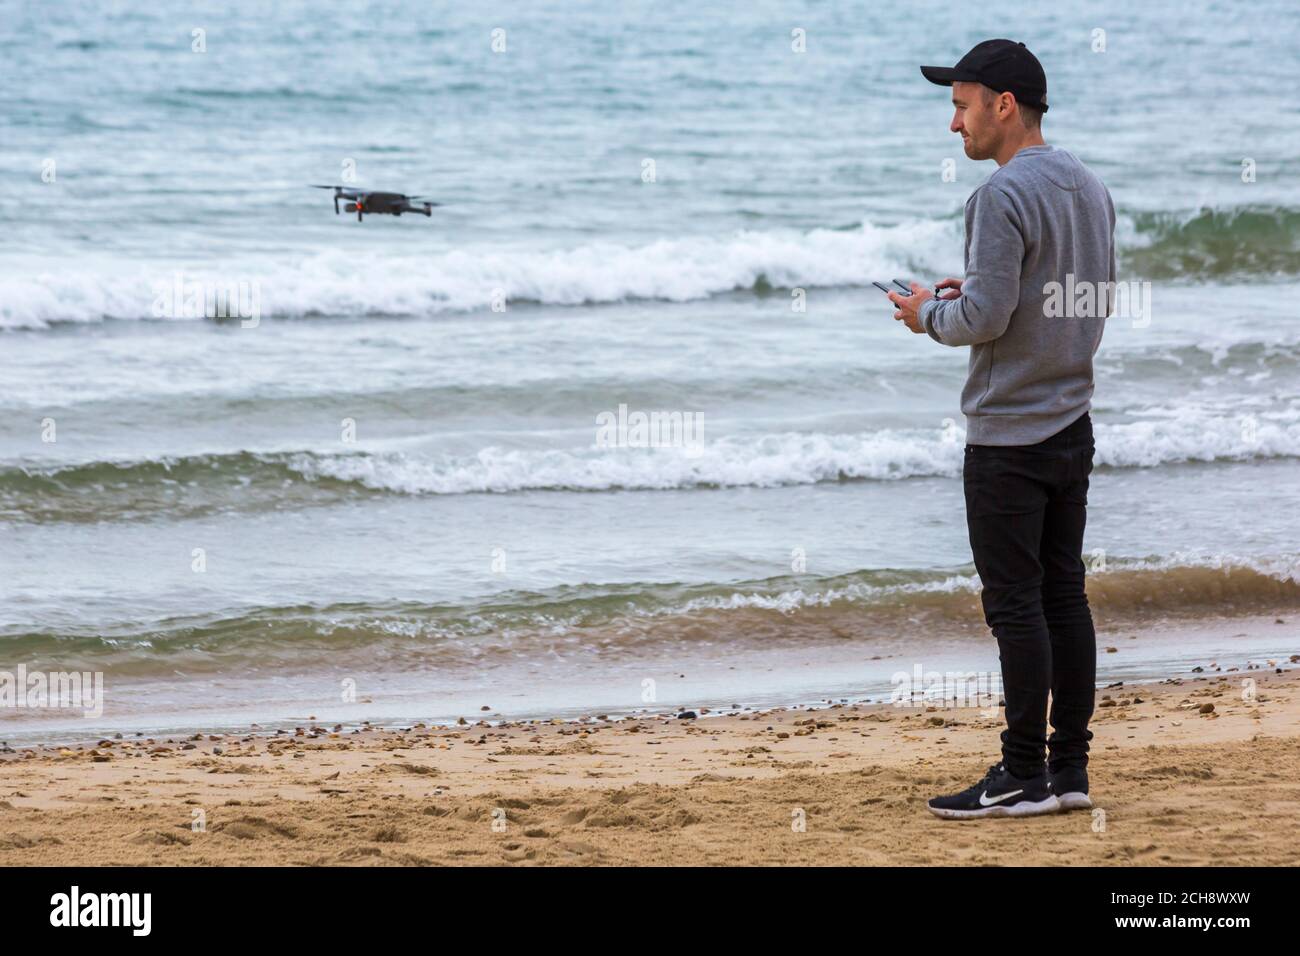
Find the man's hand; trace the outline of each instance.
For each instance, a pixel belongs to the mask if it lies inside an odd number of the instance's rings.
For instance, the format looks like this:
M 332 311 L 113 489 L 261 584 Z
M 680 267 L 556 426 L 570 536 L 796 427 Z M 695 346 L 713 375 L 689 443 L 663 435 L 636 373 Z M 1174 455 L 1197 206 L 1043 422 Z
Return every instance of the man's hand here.
M 924 333 L 925 329 L 921 326 L 918 313 L 921 306 L 924 302 L 934 297 L 930 291 L 920 284 L 913 282 L 909 284 L 913 294 L 905 296 L 900 293 L 890 292 L 887 297 L 896 305 L 898 310 L 894 314 L 895 320 L 902 320 L 907 327 L 914 333 Z M 950 282 L 959 280 L 944 280 Z
M 946 278 L 935 285 L 936 292 L 944 289 L 955 290 L 938 297 L 944 300 L 950 300 L 960 297 L 961 293 L 960 290 L 963 283 L 963 279 L 951 278 Z

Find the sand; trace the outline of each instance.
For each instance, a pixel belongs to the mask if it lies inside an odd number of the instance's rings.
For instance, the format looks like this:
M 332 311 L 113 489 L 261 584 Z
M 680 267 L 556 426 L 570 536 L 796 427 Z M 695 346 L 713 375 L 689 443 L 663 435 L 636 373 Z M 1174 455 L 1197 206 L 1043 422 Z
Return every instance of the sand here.
M 973 784 L 994 759 L 1001 718 L 972 709 L 844 705 L 696 719 L 667 716 L 628 720 L 342 732 L 308 726 L 293 734 L 115 740 L 76 748 L 18 751 L 0 761 L 0 865 L 93 865 L 758 864 L 935 864 L 1300 865 L 1300 671 L 1297 658 L 1254 670 L 1220 669 L 1169 681 L 1100 690 L 1091 771 L 1096 809 L 1021 820 L 939 821 L 925 810 L 926 798 Z M 1243 679 L 1256 681 L 1254 699 L 1243 699 Z

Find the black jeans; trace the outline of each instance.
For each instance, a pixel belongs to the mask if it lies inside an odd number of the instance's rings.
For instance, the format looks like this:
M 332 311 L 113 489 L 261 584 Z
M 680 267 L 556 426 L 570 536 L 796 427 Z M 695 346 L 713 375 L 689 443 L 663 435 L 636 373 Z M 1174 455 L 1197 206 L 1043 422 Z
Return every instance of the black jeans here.
M 984 616 L 999 644 L 1007 728 L 1002 734 L 1003 762 L 1016 777 L 1036 776 L 1043 771 L 1045 744 L 1051 770 L 1070 765 L 1086 767 L 1095 692 L 1096 638 L 1084 585 L 1085 567 L 1082 558 L 1088 487 L 1094 451 L 1091 417 L 1087 414 L 1040 444 L 1025 446 L 966 446 L 963 476 L 970 543 L 981 583 Z M 1049 690 L 1053 734 L 1045 738 Z

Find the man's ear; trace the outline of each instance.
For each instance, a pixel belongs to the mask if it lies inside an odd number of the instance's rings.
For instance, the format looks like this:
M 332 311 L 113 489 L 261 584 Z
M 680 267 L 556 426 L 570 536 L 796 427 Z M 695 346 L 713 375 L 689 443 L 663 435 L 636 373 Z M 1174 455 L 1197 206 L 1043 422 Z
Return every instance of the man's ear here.
M 998 94 L 996 107 L 997 115 L 999 121 L 1005 120 L 1009 117 L 1019 117 L 1019 107 L 1014 95 L 1009 92 L 1003 92 Z

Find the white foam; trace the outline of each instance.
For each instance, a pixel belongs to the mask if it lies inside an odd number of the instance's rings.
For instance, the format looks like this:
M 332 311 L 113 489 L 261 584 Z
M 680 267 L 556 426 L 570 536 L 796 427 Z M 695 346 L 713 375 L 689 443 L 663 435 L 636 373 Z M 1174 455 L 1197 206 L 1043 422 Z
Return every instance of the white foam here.
M 939 580 L 891 585 L 876 585 L 854 582 L 838 587 L 807 591 L 798 588 L 773 594 L 736 592 L 726 596 L 709 596 L 693 599 L 664 613 L 688 613 L 700 610 L 726 610 L 749 609 L 772 610 L 788 614 L 804 608 L 827 607 L 840 603 L 872 603 L 887 597 L 896 597 L 902 595 L 933 595 L 963 592 L 977 592 L 980 585 L 977 574 L 955 575 Z
M 937 430 L 932 440 L 917 434 L 884 432 L 860 434 L 783 434 L 707 441 L 697 449 L 682 448 L 539 450 L 484 448 L 472 457 L 427 456 L 395 452 L 372 455 L 327 456 L 297 455 L 288 464 L 308 478 L 324 477 L 359 483 L 367 487 L 410 494 L 445 494 L 553 489 L 594 491 L 620 488 L 650 490 L 713 486 L 745 486 L 768 487 L 845 479 L 891 479 L 960 473 L 962 448 L 956 441 L 944 441 Z
M 607 449 L 508 449 L 487 446 L 473 456 L 446 456 L 407 452 L 342 455 L 291 455 L 288 465 L 309 479 L 326 478 L 354 482 L 373 489 L 409 494 L 501 493 L 546 489 L 593 491 L 616 489 L 659 490 L 712 486 L 774 487 L 851 479 L 892 480 L 914 477 L 957 477 L 962 470 L 964 437 L 960 430 L 947 434 L 939 429 L 832 434 L 787 433 L 706 440 L 699 448 Z M 1300 457 L 1300 409 L 1284 409 L 1270 415 L 1226 416 L 1192 409 L 1131 423 L 1097 426 L 1097 464 L 1120 468 L 1151 467 L 1178 462 Z
M 1115 467 L 1150 467 L 1170 463 L 1194 461 L 1243 460 L 1300 456 L 1300 410 L 1288 407 L 1262 414 L 1223 415 L 1193 407 L 1177 409 L 1145 409 L 1142 414 L 1150 417 L 1131 423 L 1096 426 L 1097 464 Z
M 933 272 L 957 269 L 961 240 L 957 220 L 922 220 L 890 226 L 863 225 L 857 229 L 766 232 L 740 231 L 730 235 L 663 239 L 637 247 L 604 241 L 557 250 L 478 247 L 414 256 L 406 252 L 321 251 L 306 257 L 233 261 L 215 268 L 209 261 L 190 268 L 173 261 L 159 262 L 156 267 L 118 261 L 80 262 L 77 269 L 53 269 L 39 262 L 7 270 L 0 280 L 0 327 L 42 327 L 54 322 L 86 322 L 153 317 L 155 283 L 170 283 L 178 270 L 185 282 L 225 286 L 235 283 L 258 283 L 261 316 L 350 315 L 366 314 L 409 315 L 490 308 L 496 298 L 560 305 L 615 302 L 632 299 L 687 301 L 754 286 L 761 275 L 775 288 L 866 285 L 873 278 L 913 272 L 916 262 L 934 262 Z

